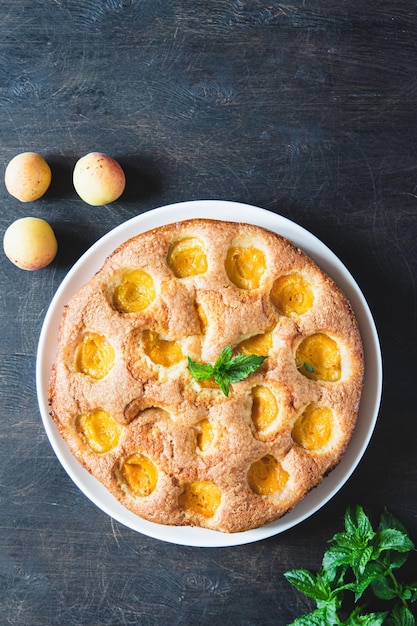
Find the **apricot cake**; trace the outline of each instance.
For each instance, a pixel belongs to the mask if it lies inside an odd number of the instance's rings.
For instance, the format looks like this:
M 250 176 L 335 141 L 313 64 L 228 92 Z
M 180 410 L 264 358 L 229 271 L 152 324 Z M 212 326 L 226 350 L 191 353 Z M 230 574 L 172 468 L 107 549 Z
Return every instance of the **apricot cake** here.
M 338 464 L 348 444 L 356 422 L 362 386 L 364 362 L 360 334 L 351 306 L 339 288 L 307 255 L 283 237 L 253 225 L 194 218 L 160 227 L 129 239 L 109 256 L 100 270 L 68 301 L 62 316 L 57 357 L 53 369 L 49 390 L 51 414 L 73 454 L 125 507 L 145 520 L 167 525 L 194 525 L 225 532 L 246 531 L 276 520 L 291 509 Z

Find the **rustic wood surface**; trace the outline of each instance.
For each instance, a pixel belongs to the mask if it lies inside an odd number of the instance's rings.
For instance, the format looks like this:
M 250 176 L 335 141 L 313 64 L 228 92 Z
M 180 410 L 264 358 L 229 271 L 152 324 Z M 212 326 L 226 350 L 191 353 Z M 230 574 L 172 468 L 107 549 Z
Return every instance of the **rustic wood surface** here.
M 385 505 L 403 521 L 417 542 L 416 396 L 417 146 L 417 12 L 414 1 L 296 0 L 286 4 L 274 0 L 2 0 L 0 7 L 0 71 L 1 233 L 16 218 L 31 215 L 47 219 L 56 231 L 60 248 L 54 264 L 37 272 L 21 271 L 0 255 L 0 344 L 0 624 L 16 626 L 183 625 L 284 626 L 313 606 L 287 583 L 282 574 L 293 566 L 317 570 L 328 539 L 340 529 L 346 506 L 360 502 L 371 516 L 378 517 Z M 45 434 L 37 403 L 35 379 L 36 350 L 40 329 L 52 296 L 73 263 L 99 237 L 131 217 L 163 204 L 203 198 L 218 198 L 254 204 L 290 218 L 317 235 L 343 260 L 361 287 L 376 319 L 384 357 L 384 395 L 377 428 L 361 464 L 341 491 L 313 517 L 282 535 L 246 546 L 212 549 L 175 546 L 134 532 L 109 518 L 82 494 L 62 469 Z M 78 199 L 70 181 L 75 160 L 92 149 L 107 152 L 120 161 L 127 173 L 127 191 L 116 203 L 95 209 Z M 5 165 L 17 153 L 29 150 L 41 152 L 51 164 L 54 182 L 44 198 L 26 205 L 9 196 L 2 182 Z M 411 576 L 417 569 L 416 560 L 407 567 Z

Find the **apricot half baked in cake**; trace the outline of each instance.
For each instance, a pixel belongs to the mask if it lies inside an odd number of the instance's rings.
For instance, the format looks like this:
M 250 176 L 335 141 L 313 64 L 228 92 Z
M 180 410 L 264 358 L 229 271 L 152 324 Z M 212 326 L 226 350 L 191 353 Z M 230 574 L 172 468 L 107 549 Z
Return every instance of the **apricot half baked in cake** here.
M 199 219 L 170 224 L 135 236 L 116 249 L 93 278 L 73 296 L 63 311 L 58 351 L 50 382 L 51 415 L 76 458 L 128 509 L 146 520 L 168 525 L 194 525 L 225 532 L 246 531 L 275 520 L 291 509 L 338 464 L 351 437 L 358 413 L 364 366 L 362 345 L 356 319 L 344 294 L 307 255 L 283 237 L 254 225 Z

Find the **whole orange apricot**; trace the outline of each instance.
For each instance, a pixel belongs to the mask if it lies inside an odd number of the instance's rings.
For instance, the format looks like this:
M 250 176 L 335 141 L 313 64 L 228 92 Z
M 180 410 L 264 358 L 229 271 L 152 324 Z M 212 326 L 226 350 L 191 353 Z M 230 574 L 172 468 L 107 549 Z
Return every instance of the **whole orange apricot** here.
M 105 154 L 98 152 L 92 152 L 79 159 L 74 167 L 73 176 L 73 183 L 76 191 L 82 200 L 91 205 L 98 206 L 110 203 L 119 198 L 125 189 L 125 174 L 120 164 L 111 157 Z
M 16 155 L 8 164 L 5 171 L 5 184 L 7 189 L 10 194 L 23 202 L 28 202 L 36 200 L 44 195 L 50 185 L 52 176 L 50 168 L 44 157 L 37 153 L 33 152 L 26 152 Z

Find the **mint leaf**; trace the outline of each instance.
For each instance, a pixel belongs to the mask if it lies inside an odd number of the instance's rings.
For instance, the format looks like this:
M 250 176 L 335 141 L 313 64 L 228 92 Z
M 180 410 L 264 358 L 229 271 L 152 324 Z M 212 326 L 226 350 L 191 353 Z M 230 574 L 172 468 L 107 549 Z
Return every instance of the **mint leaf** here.
M 327 575 L 328 579 L 332 585 L 337 587 L 343 583 L 344 577 L 350 565 L 351 550 L 338 546 L 333 546 L 324 553 L 321 570 Z
M 414 544 L 406 533 L 395 529 L 387 528 L 378 532 L 375 538 L 374 544 L 379 553 L 385 550 L 394 550 L 402 553 L 405 552 L 409 552 L 414 549 Z
M 309 373 L 315 373 L 315 370 L 313 366 L 306 362 L 304 362 L 303 365 L 304 369 Z
M 385 612 L 381 613 L 371 613 L 360 615 L 356 615 L 353 617 L 348 619 L 348 621 L 344 622 L 344 626 L 380 626 L 385 623 L 384 619 L 385 620 L 389 612 Z
M 346 532 L 350 534 L 361 542 L 366 542 L 374 537 L 375 533 L 369 520 L 362 507 L 358 505 L 354 508 L 349 507 L 345 515 L 345 526 Z
M 230 346 L 226 346 L 222 351 L 220 355 L 216 361 L 214 367 L 215 369 L 220 370 L 224 368 L 225 366 L 229 365 L 232 360 L 232 347 Z
M 284 573 L 285 578 L 297 589 L 303 593 L 303 594 L 316 599 L 315 592 L 316 587 L 315 578 L 313 574 L 309 571 L 304 569 L 293 569 L 295 570 L 290 570 Z
M 267 357 L 255 355 L 245 355 L 241 354 L 236 356 L 226 367 L 228 376 L 231 383 L 238 382 L 246 378 L 260 367 Z
M 377 562 L 373 561 L 369 563 L 360 577 L 356 577 L 355 581 L 345 585 L 344 588 L 354 592 L 355 596 L 355 603 L 361 598 L 365 591 L 377 581 L 384 578 L 386 574 L 386 570 L 384 566 Z
M 414 617 L 410 610 L 407 607 L 398 605 L 399 606 L 394 607 L 393 611 L 384 624 L 384 626 L 415 626 L 416 622 Z
M 191 374 L 196 381 L 200 381 L 207 380 L 213 376 L 214 370 L 213 366 L 209 364 L 200 363 L 194 362 L 188 355 L 188 366 Z
M 374 554 L 374 549 L 372 545 L 367 545 L 366 541 L 364 542 L 348 533 L 340 533 L 334 537 L 334 538 L 338 545 L 338 551 L 334 554 L 341 559 L 340 565 L 346 564 L 351 567 L 356 576 L 360 576 L 364 571 L 366 566 Z
M 289 626 L 337 626 L 338 622 L 331 609 L 325 608 L 323 607 L 312 612 L 304 615 L 295 619 Z
M 291 584 L 305 595 L 317 601 L 325 601 L 329 599 L 328 588 L 325 588 L 320 580 L 310 572 L 304 569 L 300 569 L 296 570 L 291 570 L 283 574 Z
M 372 546 L 368 546 L 360 550 L 358 550 L 353 553 L 353 559 L 351 565 L 352 569 L 356 576 L 363 575 L 364 572 L 367 565 L 372 558 L 373 554 L 373 550 Z
M 224 372 L 220 371 L 215 371 L 213 377 L 215 381 L 219 386 L 221 390 L 226 397 L 228 397 L 229 393 L 230 380 L 228 376 Z
M 211 378 L 217 383 L 225 396 L 229 396 L 229 387 L 231 383 L 238 382 L 246 378 L 252 373 L 257 370 L 267 357 L 265 356 L 239 354 L 235 357 L 232 356 L 232 350 L 231 346 L 226 346 L 221 353 L 214 365 L 203 363 L 197 363 L 188 356 L 188 366 L 191 374 L 197 382 L 207 380 Z
M 407 534 L 407 530 L 403 524 L 391 513 L 385 507 L 381 515 L 378 530 L 390 529 L 394 529 L 399 530 L 405 534 Z
M 372 583 L 372 590 L 375 596 L 380 599 L 387 600 L 391 600 L 395 598 L 399 595 L 397 590 L 393 588 L 391 579 L 383 577 L 376 580 Z
M 382 528 L 375 538 L 375 546 L 381 556 L 381 561 L 385 564 L 386 568 L 396 569 L 402 567 L 408 559 L 409 553 L 414 550 L 414 545 L 407 533 L 401 525 L 397 528 L 389 528 L 380 524 L 380 528 Z
M 405 552 L 406 553 L 394 552 L 389 551 L 382 554 L 380 559 L 385 565 L 387 569 L 389 568 L 394 569 L 402 567 L 405 564 L 409 557 L 409 553 Z

